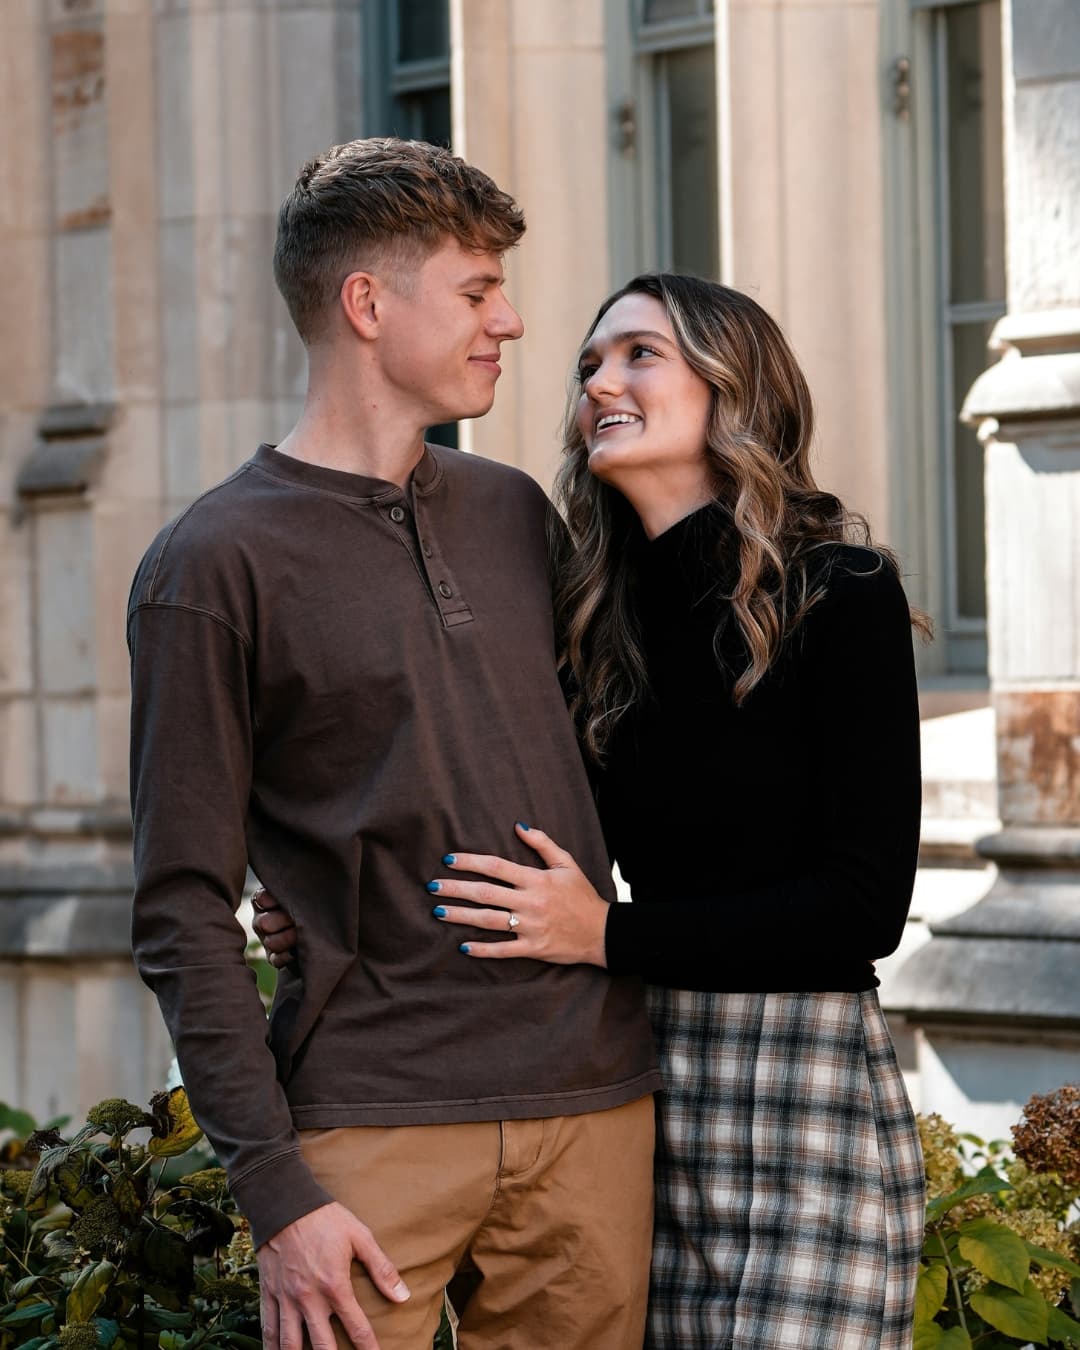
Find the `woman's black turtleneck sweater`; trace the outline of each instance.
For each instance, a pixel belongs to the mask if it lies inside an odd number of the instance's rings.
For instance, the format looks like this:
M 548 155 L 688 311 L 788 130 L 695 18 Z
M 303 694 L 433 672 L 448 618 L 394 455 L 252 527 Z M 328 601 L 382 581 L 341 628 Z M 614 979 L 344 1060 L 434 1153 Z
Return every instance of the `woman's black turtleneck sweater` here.
M 649 543 L 642 536 L 632 549 L 650 688 L 646 703 L 620 721 L 597 783 L 598 802 L 609 845 L 635 902 L 612 906 L 606 929 L 607 964 L 614 973 L 638 972 L 650 983 L 709 991 L 859 991 L 877 987 L 872 961 L 897 948 L 909 908 L 917 859 L 920 812 L 919 718 L 908 605 L 894 570 L 870 549 L 831 544 L 817 556 L 827 591 L 791 636 L 779 660 L 739 708 L 731 699 L 734 680 L 745 661 L 722 577 L 726 528 L 717 509 L 704 507 Z M 714 637 L 720 624 L 724 669 L 714 654 Z

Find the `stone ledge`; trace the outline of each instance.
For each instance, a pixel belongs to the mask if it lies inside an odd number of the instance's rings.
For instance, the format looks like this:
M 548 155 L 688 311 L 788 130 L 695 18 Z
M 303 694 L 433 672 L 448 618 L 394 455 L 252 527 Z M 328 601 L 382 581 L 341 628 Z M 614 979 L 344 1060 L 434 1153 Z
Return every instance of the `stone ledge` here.
M 130 957 L 131 897 L 129 893 L 85 895 L 24 896 L 0 902 L 0 960 L 27 958 L 64 960 L 123 956 Z
M 929 1021 L 1073 1029 L 1080 1029 L 1080 980 L 1076 979 L 1080 956 L 1080 939 L 1042 939 L 962 936 L 936 930 L 933 938 L 910 957 L 889 986 L 889 1008 L 919 1025 Z

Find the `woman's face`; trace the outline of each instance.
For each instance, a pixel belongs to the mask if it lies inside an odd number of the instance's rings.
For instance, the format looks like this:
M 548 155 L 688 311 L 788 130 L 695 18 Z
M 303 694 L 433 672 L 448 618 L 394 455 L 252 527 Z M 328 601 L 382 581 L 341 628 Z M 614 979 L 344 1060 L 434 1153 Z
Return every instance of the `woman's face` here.
M 664 306 L 652 296 L 636 293 L 624 296 L 611 307 L 598 323 L 579 358 L 579 375 L 582 390 L 576 418 L 588 450 L 590 472 L 617 487 L 640 470 L 649 470 L 649 477 L 680 479 L 706 474 L 706 438 L 712 398 L 711 386 L 687 363 L 678 346 Z

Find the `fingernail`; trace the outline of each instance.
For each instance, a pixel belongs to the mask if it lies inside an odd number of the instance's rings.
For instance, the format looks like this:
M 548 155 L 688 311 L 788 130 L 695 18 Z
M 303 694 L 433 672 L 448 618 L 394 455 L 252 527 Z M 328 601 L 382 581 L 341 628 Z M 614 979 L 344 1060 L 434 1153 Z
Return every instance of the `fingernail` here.
M 470 948 L 468 944 L 464 943 L 459 946 L 459 951 L 463 954 L 469 954 Z
M 522 830 L 528 832 L 530 828 L 529 825 L 521 821 L 517 821 L 517 826 Z
M 392 1289 L 391 1297 L 400 1302 L 406 1301 L 410 1296 L 410 1291 L 404 1281 L 402 1280 Z
M 430 881 L 426 886 L 427 891 L 431 893 L 437 893 L 440 889 L 440 883 L 436 881 Z
M 456 864 L 456 855 L 452 853 L 449 853 L 443 857 L 442 862 L 447 866 L 452 866 Z
M 440 918 L 445 918 L 448 912 L 446 907 L 440 905 L 435 907 L 432 912 L 435 917 Z

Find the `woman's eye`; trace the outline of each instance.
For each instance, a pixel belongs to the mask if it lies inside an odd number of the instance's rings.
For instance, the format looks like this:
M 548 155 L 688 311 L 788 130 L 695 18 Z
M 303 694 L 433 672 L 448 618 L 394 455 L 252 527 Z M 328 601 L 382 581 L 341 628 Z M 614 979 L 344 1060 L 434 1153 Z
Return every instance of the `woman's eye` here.
M 598 368 L 596 365 L 584 365 L 579 367 L 577 374 L 578 381 L 582 384 L 586 383 L 596 372 Z
M 658 353 L 652 348 L 642 344 L 637 344 L 632 348 L 631 355 L 632 359 L 636 359 L 641 356 L 656 356 Z

